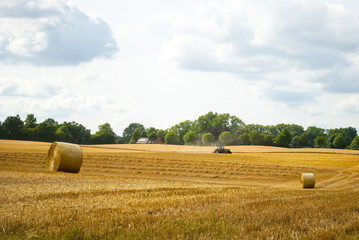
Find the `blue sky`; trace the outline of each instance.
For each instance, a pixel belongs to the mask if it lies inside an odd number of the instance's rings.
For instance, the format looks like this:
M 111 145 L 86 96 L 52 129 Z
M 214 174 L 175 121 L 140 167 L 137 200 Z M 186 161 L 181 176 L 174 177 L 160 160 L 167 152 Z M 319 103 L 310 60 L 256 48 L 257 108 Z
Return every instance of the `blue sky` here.
M 1 0 L 0 8 L 0 121 L 11 115 L 18 114 L 24 119 L 28 113 L 34 113 L 39 123 L 49 117 L 61 121 L 77 121 L 95 132 L 98 125 L 109 122 L 117 134 L 122 134 L 123 129 L 133 122 L 164 129 L 187 119 L 193 120 L 209 111 L 236 115 L 246 123 L 270 124 L 295 123 L 307 127 L 313 125 L 326 128 L 345 127 L 350 126 L 359 128 L 359 5 L 356 1 L 334 0 L 256 0 L 252 1 L 238 0 L 192 0 L 172 1 L 156 0 L 152 1 L 78 0 L 67 1 L 57 0 Z

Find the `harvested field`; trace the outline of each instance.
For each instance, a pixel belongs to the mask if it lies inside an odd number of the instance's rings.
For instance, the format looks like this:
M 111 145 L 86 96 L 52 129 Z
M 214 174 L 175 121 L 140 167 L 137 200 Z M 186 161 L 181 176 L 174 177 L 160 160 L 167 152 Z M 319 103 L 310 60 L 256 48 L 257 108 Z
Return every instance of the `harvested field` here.
M 83 163 L 79 174 L 59 172 L 51 173 L 46 170 L 46 157 L 50 143 L 46 143 L 0 140 L 0 238 L 49 239 L 238 239 L 359 239 L 359 151 L 324 149 L 290 149 L 271 147 L 241 146 L 230 147 L 234 153 L 230 155 L 212 154 L 214 147 L 200 147 L 157 145 L 108 145 L 82 146 L 83 156 Z M 315 189 L 301 189 L 299 175 L 304 172 L 315 173 Z

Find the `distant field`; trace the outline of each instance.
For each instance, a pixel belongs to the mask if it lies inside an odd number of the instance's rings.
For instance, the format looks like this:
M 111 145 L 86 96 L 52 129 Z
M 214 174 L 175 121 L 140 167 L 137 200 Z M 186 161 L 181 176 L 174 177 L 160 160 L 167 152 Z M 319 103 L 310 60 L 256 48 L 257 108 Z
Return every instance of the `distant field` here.
M 268 239 L 359 239 L 359 151 L 327 149 L 291 149 L 272 147 L 250 146 L 233 146 L 231 155 L 213 154 L 214 147 L 179 146 L 165 145 L 109 145 L 81 146 L 83 151 L 83 164 L 79 174 L 63 173 L 49 173 L 46 169 L 46 157 L 50 143 L 0 140 L 0 238 L 83 239 L 147 239 Z M 301 172 L 314 172 L 316 179 L 316 189 L 300 189 L 299 176 Z

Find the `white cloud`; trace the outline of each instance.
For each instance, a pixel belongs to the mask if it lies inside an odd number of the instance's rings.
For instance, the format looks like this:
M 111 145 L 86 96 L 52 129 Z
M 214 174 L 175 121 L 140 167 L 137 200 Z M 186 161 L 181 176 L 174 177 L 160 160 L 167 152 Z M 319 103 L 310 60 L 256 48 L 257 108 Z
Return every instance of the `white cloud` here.
M 345 99 L 341 100 L 337 103 L 335 107 L 337 111 L 348 114 L 359 114 L 359 96 L 348 96 L 350 97 L 345 97 Z
M 357 80 L 359 76 L 359 18 L 349 9 L 339 4 L 328 3 L 323 0 L 314 1 L 306 0 L 282 0 L 270 1 L 260 0 L 248 1 L 229 0 L 225 1 L 215 1 L 215 5 L 202 5 L 201 14 L 198 21 L 190 21 L 190 25 L 185 21 L 170 25 L 174 33 L 168 40 L 163 49 L 163 56 L 175 63 L 180 68 L 199 71 L 215 71 L 228 72 L 236 75 L 243 79 L 268 83 L 272 89 L 262 93 L 275 101 L 288 102 L 289 104 L 310 101 L 321 91 L 344 92 L 359 92 L 359 85 Z
M 64 0 L 51 1 L 9 0 L 5 0 L 0 3 L 0 60 L 7 63 L 15 64 L 24 62 L 36 65 L 71 65 L 90 61 L 96 57 L 112 57 L 117 50 L 117 45 L 115 40 L 113 39 L 111 30 L 108 24 L 98 17 L 93 17 L 83 12 L 75 6 Z
M 120 99 L 113 96 L 95 95 L 86 94 L 86 91 L 81 91 L 81 85 L 93 80 L 80 76 L 78 80 L 70 81 L 65 81 L 57 79 L 49 79 L 46 77 L 40 80 L 4 78 L 0 79 L 0 94 L 1 98 L 0 105 L 0 115 L 3 119 L 8 116 L 19 114 L 24 119 L 28 113 L 33 113 L 41 121 L 47 118 L 53 118 L 59 122 L 66 121 L 76 121 L 81 123 L 85 123 L 86 127 L 90 127 L 92 130 L 96 130 L 97 125 L 107 122 L 111 122 L 115 119 L 121 119 L 121 116 L 127 112 L 127 106 Z
M 58 93 L 58 88 L 59 80 L 55 81 L 44 78 L 37 80 L 32 80 L 24 81 L 24 79 L 16 78 L 2 77 L 4 78 L 0 78 L 0 95 L 4 96 L 8 96 L 28 98 L 28 97 L 35 98 L 47 98 L 52 96 Z
M 0 115 L 3 119 L 7 116 L 18 114 L 23 117 L 33 112 L 40 122 L 49 117 L 61 121 L 76 121 L 96 131 L 98 125 L 108 121 L 118 129 L 124 129 L 130 122 L 140 122 L 148 126 L 165 128 L 187 119 L 193 120 L 209 111 L 226 112 L 236 115 L 247 123 L 276 124 L 284 121 L 308 126 L 314 124 L 320 127 L 342 127 L 347 124 L 358 125 L 355 98 L 345 102 L 359 92 L 358 16 L 359 8 L 358 2 L 351 0 L 252 0 L 209 0 L 162 1 L 120 1 L 110 0 L 105 3 L 94 0 L 71 0 L 76 6 L 65 0 L 0 0 L 0 61 L 14 64 L 0 64 Z M 105 18 L 110 24 L 115 37 L 121 41 L 121 54 L 110 60 L 93 58 L 113 55 L 117 48 L 103 47 L 115 43 L 108 23 L 88 13 L 90 12 Z M 88 65 L 76 63 L 91 61 Z
M 320 116 L 318 115 L 322 114 L 320 110 L 318 108 L 312 107 L 307 108 L 305 109 L 305 113 L 310 116 Z

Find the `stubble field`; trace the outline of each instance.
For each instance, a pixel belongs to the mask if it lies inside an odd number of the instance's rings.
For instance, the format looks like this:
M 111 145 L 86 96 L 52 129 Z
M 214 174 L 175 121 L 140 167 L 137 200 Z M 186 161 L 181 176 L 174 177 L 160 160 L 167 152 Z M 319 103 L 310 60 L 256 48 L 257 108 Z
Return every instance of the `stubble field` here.
M 46 143 L 0 140 L 0 238 L 7 239 L 181 239 L 359 239 L 359 151 L 323 149 L 288 149 L 271 147 L 237 146 L 231 147 L 232 155 L 212 154 L 214 147 L 196 147 L 161 145 L 111 145 L 81 146 L 83 153 L 83 164 L 79 174 L 65 173 L 61 172 L 51 173 L 46 170 L 46 156 L 50 144 Z M 304 172 L 314 172 L 316 179 L 316 189 L 300 189 L 299 174 Z

